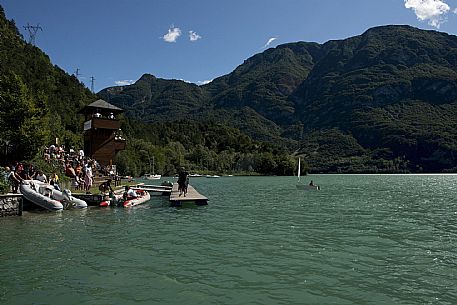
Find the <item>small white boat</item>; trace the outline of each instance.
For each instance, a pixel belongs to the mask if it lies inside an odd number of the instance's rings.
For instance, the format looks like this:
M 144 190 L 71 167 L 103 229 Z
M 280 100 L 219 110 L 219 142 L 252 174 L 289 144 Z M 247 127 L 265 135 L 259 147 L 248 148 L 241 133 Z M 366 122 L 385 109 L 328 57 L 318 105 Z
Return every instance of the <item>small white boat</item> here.
M 51 211 L 61 211 L 64 207 L 62 203 L 56 200 L 51 198 L 51 195 L 54 189 L 52 186 L 46 184 L 39 181 L 31 180 L 24 180 L 20 186 L 20 190 L 24 198 L 33 203 L 41 207 Z
M 125 200 L 124 199 L 124 194 L 115 194 L 113 199 L 112 200 L 111 204 L 112 206 L 125 207 L 132 207 L 146 202 L 150 200 L 151 196 L 149 192 L 144 190 L 136 189 L 135 191 L 138 197 Z
M 313 191 L 320 190 L 320 188 L 318 185 L 310 184 L 307 185 L 307 184 L 300 183 L 301 166 L 301 162 L 299 157 L 298 170 L 297 174 L 298 178 L 298 181 L 296 185 L 296 188 L 300 190 L 309 191 Z M 311 182 L 312 184 L 312 181 Z
M 216 175 L 207 175 L 206 178 L 220 178 L 220 176 Z
M 152 157 L 152 174 L 145 174 L 144 178 L 150 180 L 157 180 L 161 179 L 161 175 L 157 174 L 155 174 L 155 159 L 153 155 Z M 151 173 L 151 159 L 149 157 L 149 169 Z
M 189 177 L 204 177 L 202 175 L 194 173 L 195 174 L 189 174 Z
M 145 174 L 144 178 L 150 180 L 157 180 L 161 179 L 161 175 L 157 174 Z
M 146 191 L 141 190 L 137 190 L 136 192 L 138 196 L 138 197 L 131 199 L 129 199 L 123 202 L 123 206 L 126 207 L 132 207 L 146 202 L 150 200 L 150 193 Z
M 87 203 L 83 200 L 72 196 L 71 191 L 67 189 L 65 189 L 61 191 L 54 189 L 52 193 L 51 198 L 52 198 L 59 201 L 63 203 L 64 207 L 64 209 L 75 208 L 86 208 L 88 207 Z
M 87 203 L 83 200 L 73 197 L 70 190 L 66 189 L 62 191 L 55 189 L 52 185 L 36 180 L 28 180 L 24 181 L 31 186 L 31 189 L 36 191 L 40 194 L 46 197 L 54 200 L 60 203 L 63 207 L 63 209 L 76 208 L 87 208 Z M 34 202 L 33 200 L 29 200 L 40 206 L 47 208 L 39 203 Z M 24 191 L 27 192 L 27 189 L 24 188 Z M 47 198 L 45 202 L 48 202 Z M 58 206 L 60 205 L 52 204 Z

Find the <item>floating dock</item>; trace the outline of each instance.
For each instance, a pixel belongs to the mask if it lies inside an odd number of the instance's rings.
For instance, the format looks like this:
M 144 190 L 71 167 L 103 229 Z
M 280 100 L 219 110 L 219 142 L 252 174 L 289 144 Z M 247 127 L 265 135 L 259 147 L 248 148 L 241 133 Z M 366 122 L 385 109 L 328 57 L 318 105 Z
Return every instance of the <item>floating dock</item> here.
M 132 188 L 131 186 L 131 188 L 135 190 L 141 190 L 151 192 L 155 192 L 162 193 L 162 195 L 168 195 L 172 192 L 172 188 L 171 186 L 153 185 L 148 185 L 140 184 Z
M 195 190 L 195 188 L 190 185 L 188 185 L 188 190 L 186 196 L 183 194 L 179 197 L 178 184 L 174 182 L 170 195 L 170 201 L 172 206 L 181 206 L 183 203 L 188 202 L 192 202 L 196 204 L 197 205 L 207 205 L 208 198 L 202 195 Z
M 72 197 L 73 195 L 74 197 L 85 201 L 88 205 L 89 206 L 99 206 L 100 203 L 106 199 L 104 199 L 105 195 L 101 194 L 94 194 L 76 193 L 72 193 Z

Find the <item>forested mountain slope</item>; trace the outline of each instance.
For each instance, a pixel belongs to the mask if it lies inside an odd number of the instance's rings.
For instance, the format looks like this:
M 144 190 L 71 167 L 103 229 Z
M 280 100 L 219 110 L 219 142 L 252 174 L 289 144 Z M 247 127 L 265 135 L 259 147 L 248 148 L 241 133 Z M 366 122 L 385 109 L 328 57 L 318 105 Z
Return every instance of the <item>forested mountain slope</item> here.
M 208 106 L 209 100 L 208 93 L 200 87 L 179 81 L 165 81 L 146 74 L 135 86 L 112 88 L 105 98 L 111 102 L 111 94 L 119 105 L 126 110 L 126 116 L 121 117 L 123 133 L 127 140 L 127 150 L 120 153 L 116 162 L 120 174 L 138 176 L 149 171 L 149 157 L 155 156 L 155 170 L 165 175 L 174 175 L 181 166 L 200 172 L 234 172 L 291 175 L 296 163 L 286 151 L 278 149 L 271 144 L 254 141 L 248 136 L 239 131 L 209 117 L 201 117 L 201 121 L 184 119 L 194 116 L 200 116 Z M 82 148 L 83 116 L 78 113 L 83 107 L 99 98 L 88 90 L 75 76 L 69 75 L 51 63 L 49 57 L 38 48 L 24 41 L 13 21 L 9 21 L 0 6 L 0 166 L 8 165 L 15 161 L 38 162 L 43 166 L 43 148 L 55 143 L 56 139 L 68 149 L 72 148 L 77 149 Z M 136 120 L 138 116 L 143 122 Z
M 457 171 L 457 37 L 434 31 L 426 31 L 406 26 L 385 26 L 370 29 L 358 36 L 321 44 L 304 42 L 288 43 L 252 56 L 230 73 L 202 87 L 177 80 L 164 80 L 145 73 L 134 85 L 105 88 L 96 97 L 74 77 L 55 66 L 40 49 L 25 42 L 13 22 L 8 20 L 0 7 L 0 153 L 4 162 L 31 158 L 44 146 L 58 139 L 68 146 L 81 146 L 82 116 L 77 114 L 82 107 L 100 97 L 126 110 L 123 129 L 129 140 L 129 149 L 121 158 L 122 167 L 127 171 L 138 173 L 144 171 L 144 157 L 139 151 L 157 154 L 158 168 L 171 172 L 183 163 L 202 170 L 237 171 L 285 174 L 293 171 L 294 163 L 285 152 L 302 155 L 312 172 L 356 172 Z
M 409 26 L 383 26 L 367 30 L 362 35 L 342 40 L 330 41 L 324 44 L 300 42 L 281 45 L 249 58 L 231 73 L 216 79 L 209 84 L 199 87 L 179 81 L 163 80 L 147 75 L 131 86 L 108 88 L 99 93 L 121 107 L 129 100 L 129 105 L 135 105 L 130 113 L 133 117 L 150 122 L 166 120 L 170 118 L 200 120 L 212 119 L 239 129 L 257 139 L 278 143 L 292 151 L 298 148 L 298 152 L 304 154 L 312 167 L 330 171 L 374 171 L 387 166 L 394 170 L 431 171 L 452 170 L 456 165 L 457 141 L 455 114 L 457 110 L 457 37 L 440 32 L 420 30 Z M 315 135 L 322 133 L 335 144 L 331 151 L 317 148 L 310 154 L 309 147 L 323 147 Z M 339 142 L 348 137 L 358 145 L 353 154 L 341 153 Z M 146 93 L 142 91 L 144 87 L 148 88 Z
M 95 96 L 74 77 L 67 74 L 62 70 L 51 63 L 49 57 L 38 48 L 24 41 L 17 29 L 14 22 L 7 20 L 2 8 L 0 8 L 0 137 L 3 147 L 0 151 L 3 161 L 30 159 L 37 153 L 40 148 L 53 142 L 58 137 L 62 143 L 74 146 L 82 146 L 81 131 L 82 117 L 76 114 L 82 107 L 95 99 Z

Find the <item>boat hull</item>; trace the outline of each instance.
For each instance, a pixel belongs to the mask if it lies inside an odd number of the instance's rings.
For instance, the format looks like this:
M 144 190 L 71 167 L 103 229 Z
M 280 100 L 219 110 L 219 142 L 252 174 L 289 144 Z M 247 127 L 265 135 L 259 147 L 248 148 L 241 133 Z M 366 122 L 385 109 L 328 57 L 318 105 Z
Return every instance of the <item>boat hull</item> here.
M 40 189 L 39 188 L 44 186 L 38 180 L 38 182 L 31 180 L 27 180 L 20 184 L 20 190 L 25 199 L 45 209 L 52 211 L 61 211 L 64 207 L 62 203 L 56 200 L 51 198 L 51 191 L 48 195 L 40 193 Z
M 98 205 L 101 207 L 106 207 L 110 206 L 110 201 L 103 201 Z
M 142 192 L 142 195 L 136 198 L 124 201 L 123 204 L 124 207 L 132 207 L 146 202 L 150 200 L 150 193 L 146 191 L 139 191 Z
M 57 190 L 54 190 L 51 196 L 54 199 L 59 201 L 63 203 L 65 209 L 74 208 L 86 208 L 89 206 L 88 205 L 84 200 L 76 198 L 77 197 L 72 196 L 70 191 L 68 190 L 61 191 Z

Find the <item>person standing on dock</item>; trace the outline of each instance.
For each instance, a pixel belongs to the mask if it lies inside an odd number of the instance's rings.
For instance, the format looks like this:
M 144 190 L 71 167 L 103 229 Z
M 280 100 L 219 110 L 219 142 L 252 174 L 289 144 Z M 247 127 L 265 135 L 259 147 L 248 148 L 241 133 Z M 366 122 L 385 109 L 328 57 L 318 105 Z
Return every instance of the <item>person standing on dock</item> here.
M 9 179 L 11 183 L 13 193 L 18 193 L 19 186 L 20 184 L 23 180 L 21 176 L 20 175 L 21 170 L 19 166 L 16 166 L 14 171 L 11 171 L 10 176 L 9 174 Z
M 187 187 L 189 184 L 189 174 L 184 167 L 182 167 L 178 177 L 178 184 L 179 196 L 181 196 L 184 192 L 184 197 L 186 197 L 187 191 Z

